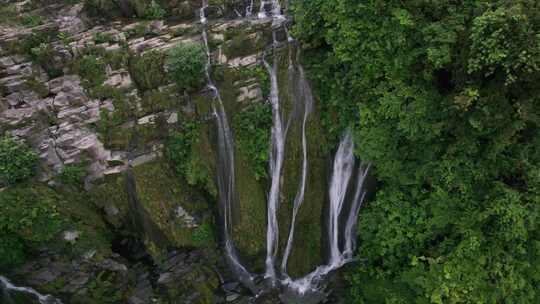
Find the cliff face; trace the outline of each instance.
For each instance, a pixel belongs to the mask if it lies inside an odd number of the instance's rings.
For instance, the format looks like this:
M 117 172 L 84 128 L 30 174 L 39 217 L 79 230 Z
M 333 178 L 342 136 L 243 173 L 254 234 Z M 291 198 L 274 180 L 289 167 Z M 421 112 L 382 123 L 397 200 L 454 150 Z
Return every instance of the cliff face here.
M 152 298 L 169 303 L 213 303 L 224 300 L 239 301 L 241 289 L 231 276 L 220 257 L 220 213 L 217 203 L 216 170 L 217 152 L 212 92 L 204 85 L 189 89 L 181 88 L 168 75 L 166 59 L 169 50 L 180 44 L 202 44 L 199 1 L 67 1 L 10 1 L 1 13 L 16 16 L 0 26 L 0 130 L 29 144 L 40 157 L 39 173 L 31 187 L 43 187 L 49 194 L 75 201 L 68 193 L 76 190 L 81 195 L 75 200 L 85 209 L 67 208 L 61 212 L 66 221 L 76 223 L 70 231 L 78 235 L 73 239 L 56 237 L 60 250 L 46 245 L 42 253 L 19 269 L 10 271 L 14 278 L 74 303 L 147 303 Z M 271 120 L 267 107 L 269 80 L 261 58 L 271 54 L 272 19 L 245 18 L 248 1 L 211 1 L 207 13 L 213 78 L 222 97 L 235 139 L 236 202 L 233 213 L 233 238 L 243 261 L 253 272 L 262 272 L 266 247 L 266 203 L 269 180 L 266 172 Z M 307 122 L 309 131 L 307 138 L 309 166 L 305 206 L 299 212 L 294 245 L 289 262 L 289 272 L 296 277 L 309 272 L 322 261 L 322 217 L 326 196 L 327 156 L 322 151 L 323 139 L 316 105 Z M 290 70 L 297 60 L 295 44 L 286 44 L 287 34 L 282 28 L 274 31 L 276 41 L 283 45 L 273 51 L 278 58 L 279 89 L 286 119 L 290 121 L 279 214 L 281 252 L 286 245 L 293 203 L 301 177 L 302 165 L 301 117 L 296 110 L 297 82 Z M 68 168 L 78 168 L 84 172 L 84 187 L 75 189 L 66 186 L 60 177 Z M 171 154 L 179 139 L 186 141 L 181 159 L 176 161 Z M 66 254 L 65 246 L 82 249 L 76 254 Z M 257 2 L 251 9 L 256 16 Z

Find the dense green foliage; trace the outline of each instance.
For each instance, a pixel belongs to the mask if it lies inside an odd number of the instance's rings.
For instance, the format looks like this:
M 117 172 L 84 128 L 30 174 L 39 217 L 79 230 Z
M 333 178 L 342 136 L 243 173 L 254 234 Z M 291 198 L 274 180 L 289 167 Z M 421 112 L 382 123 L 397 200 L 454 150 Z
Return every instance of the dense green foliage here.
M 84 167 L 79 165 L 66 165 L 62 170 L 58 176 L 59 181 L 63 184 L 69 186 L 77 188 L 82 186 L 84 179 L 86 175 L 86 171 Z
M 102 58 L 92 54 L 88 54 L 83 57 L 75 62 L 73 68 L 75 72 L 81 76 L 83 80 L 82 84 L 87 90 L 91 90 L 99 86 L 105 81 L 106 77 L 105 68 L 106 70 L 106 65 Z
M 354 126 L 358 155 L 373 163 L 380 186 L 373 201 L 367 204 L 360 217 L 360 263 L 351 275 L 353 301 L 361 303 L 540 303 L 540 239 L 538 221 L 540 198 L 540 116 L 540 6 L 536 0 L 505 1 L 428 1 L 424 0 L 394 1 L 311 0 L 297 2 L 295 34 L 313 49 L 309 57 L 312 76 L 320 90 L 326 128 L 334 137 L 346 126 Z
M 54 189 L 35 183 L 23 183 L 0 191 L 0 271 L 12 270 L 28 259 L 35 258 L 37 254 L 46 251 L 50 253 L 58 253 L 65 257 L 78 257 L 92 249 L 102 253 L 110 251 L 110 233 L 102 220 L 100 215 L 93 207 L 87 195 L 81 191 Z M 65 241 L 62 237 L 62 232 L 67 230 L 76 231 L 80 234 L 75 243 Z
M 41 43 L 39 46 L 35 47 L 30 50 L 30 56 L 33 61 L 41 66 L 47 73 L 49 77 L 54 78 L 58 77 L 62 75 L 62 70 L 54 64 L 53 57 L 55 53 L 53 46 L 49 43 Z
M 157 51 L 151 51 L 140 55 L 136 55 L 129 58 L 129 67 L 130 73 L 138 87 L 143 91 L 148 90 L 155 89 L 164 84 L 166 79 L 166 75 L 164 69 L 165 54 Z
M 204 223 L 197 227 L 196 227 L 192 235 L 192 240 L 195 245 L 199 247 L 209 246 L 209 245 L 213 244 L 214 236 L 211 225 L 207 223 Z
M 44 23 L 45 18 L 39 15 L 31 14 L 25 13 L 27 14 L 22 14 L 18 11 L 17 7 L 14 2 L 9 4 L 5 3 L 0 8 L 0 24 L 13 25 L 21 24 L 27 27 L 32 27 L 40 25 Z
M 200 44 L 188 43 L 182 43 L 173 48 L 167 53 L 166 66 L 171 78 L 175 81 L 179 88 L 186 90 L 199 88 L 204 82 L 205 64 L 206 66 L 207 58 L 204 49 Z
M 154 0 L 152 0 L 147 6 L 144 13 L 144 17 L 147 19 L 162 19 L 165 15 L 165 10 Z
M 199 123 L 192 121 L 183 122 L 181 129 L 172 133 L 167 140 L 165 147 L 165 155 L 178 175 L 184 177 L 190 185 L 195 185 L 203 188 L 207 186 L 210 178 L 209 173 L 206 168 L 202 163 L 200 156 L 193 152 L 194 146 L 199 141 L 198 132 L 200 127 Z
M 272 124 L 272 112 L 270 104 L 266 103 L 253 103 L 234 117 L 233 124 L 239 147 L 246 152 L 252 162 L 256 179 L 267 177 L 267 166 L 269 158 L 268 148 L 270 145 L 270 131 Z
M 57 237 L 62 225 L 62 220 L 55 204 L 55 198 L 39 188 L 20 187 L 0 192 L 0 268 L 5 268 L 16 265 L 24 261 L 25 257 L 39 246 Z
M 9 184 L 14 184 L 26 180 L 34 175 L 35 173 L 38 157 L 27 145 L 23 144 L 8 136 L 0 137 L 0 183 Z

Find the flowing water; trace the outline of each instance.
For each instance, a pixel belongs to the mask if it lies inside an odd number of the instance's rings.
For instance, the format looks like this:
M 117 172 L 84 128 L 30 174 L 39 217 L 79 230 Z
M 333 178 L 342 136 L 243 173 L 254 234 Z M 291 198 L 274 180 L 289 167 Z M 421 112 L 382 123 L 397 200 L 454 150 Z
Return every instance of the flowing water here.
M 229 265 L 240 281 L 254 293 L 258 292 L 252 275 L 241 263 L 237 254 L 235 246 L 231 237 L 232 229 L 232 210 L 235 198 L 235 175 L 234 142 L 232 134 L 225 109 L 218 89 L 214 84 L 211 77 L 211 54 L 208 42 L 207 29 L 207 20 L 205 11 L 208 7 L 208 0 L 203 0 L 200 15 L 200 21 L 203 25 L 202 34 L 204 44 L 207 57 L 206 69 L 207 85 L 213 95 L 214 102 L 212 106 L 213 113 L 216 118 L 218 146 L 218 172 L 217 176 L 220 206 L 222 211 L 224 229 L 223 230 L 223 235 L 225 246 L 226 259 Z
M 280 268 L 282 280 L 279 282 L 302 299 L 308 293 L 317 295 L 321 294 L 319 283 L 329 273 L 339 268 L 352 259 L 355 246 L 355 228 L 361 204 L 365 196 L 363 185 L 369 169 L 369 165 L 356 165 L 356 160 L 354 154 L 354 144 L 350 133 L 346 132 L 341 140 L 335 156 L 331 180 L 329 187 L 329 209 L 328 224 L 329 258 L 326 264 L 317 267 L 314 271 L 299 279 L 293 280 L 287 275 L 287 265 L 294 243 L 294 236 L 298 213 L 304 201 L 308 171 L 306 124 L 313 107 L 313 96 L 303 68 L 300 64 L 293 65 L 290 53 L 289 58 L 289 75 L 294 75 L 289 81 L 297 92 L 293 96 L 295 107 L 303 101 L 303 111 L 301 131 L 302 141 L 302 170 L 298 190 L 295 196 L 290 229 Z M 274 282 L 276 278 L 275 263 L 279 243 L 277 213 L 279 205 L 280 185 L 284 154 L 285 141 L 293 115 L 289 116 L 289 122 L 284 133 L 281 114 L 277 75 L 278 62 L 276 52 L 277 43 L 276 38 L 276 30 L 284 24 L 278 0 L 272 0 L 273 35 L 274 39 L 273 66 L 271 66 L 263 59 L 271 80 L 271 87 L 270 100 L 273 108 L 272 145 L 270 161 L 271 183 L 267 208 L 267 246 L 266 269 L 265 277 L 270 278 Z M 284 25 L 289 44 L 294 41 Z M 265 6 L 263 1 L 260 16 L 266 16 Z M 342 216 L 343 210 L 348 210 L 348 216 Z M 349 203 L 346 199 L 354 193 Z M 358 172 L 355 177 L 354 172 L 358 167 Z M 340 221 L 346 218 L 344 225 Z M 340 242 L 345 244 L 340 248 Z M 298 74 L 292 74 L 297 70 Z
M 43 295 L 39 293 L 35 290 L 31 288 L 27 287 L 19 287 L 12 284 L 6 277 L 0 276 L 0 290 L 5 289 L 7 294 L 5 298 L 9 299 L 9 294 L 15 292 L 27 294 L 33 297 L 41 304 L 62 304 L 61 301 L 49 295 Z M 4 301 L 1 294 L 0 292 L 0 301 Z
M 274 56 L 273 66 L 270 66 L 264 59 L 264 63 L 270 75 L 271 88 L 270 93 L 270 100 L 272 107 L 273 124 L 271 133 L 272 137 L 272 147 L 270 155 L 270 166 L 271 184 L 268 201 L 267 222 L 267 245 L 266 268 L 265 277 L 274 281 L 276 280 L 275 261 L 277 253 L 279 237 L 278 230 L 277 211 L 279 203 L 280 183 L 282 169 L 284 157 L 285 139 L 283 121 L 281 117 L 281 112 L 279 98 L 279 93 L 277 77 L 277 69 L 278 65 L 277 56 Z
M 281 265 L 281 270 L 283 274 L 286 274 L 287 263 L 293 246 L 294 236 L 297 215 L 304 200 L 306 185 L 308 170 L 307 141 L 306 132 L 306 126 L 308 118 L 312 111 L 313 105 L 313 98 L 310 86 L 305 76 L 305 73 L 301 65 L 298 65 L 299 78 L 298 80 L 297 87 L 298 93 L 294 95 L 298 99 L 303 100 L 303 109 L 304 107 L 301 131 L 302 135 L 302 172 L 298 191 L 295 197 L 294 201 L 292 219 L 287 242 Z
M 289 81 L 293 87 L 293 100 L 296 111 L 302 106 L 301 134 L 302 150 L 302 169 L 297 192 L 294 199 L 292 216 L 286 245 L 281 262 L 279 277 L 276 268 L 276 261 L 278 254 L 279 236 L 278 217 L 285 152 L 285 144 L 288 130 L 294 115 L 289 116 L 289 121 L 285 127 L 279 94 L 278 73 L 279 62 L 277 52 L 278 45 L 276 32 L 282 25 L 287 35 L 289 45 L 294 41 L 284 23 L 285 18 L 281 13 L 281 8 L 278 0 L 261 1 L 258 17 L 263 19 L 271 15 L 273 32 L 273 62 L 269 65 L 264 55 L 262 60 L 270 79 L 270 94 L 269 98 L 272 108 L 272 119 L 270 157 L 269 163 L 270 181 L 267 205 L 267 222 L 265 272 L 264 277 L 270 280 L 272 287 L 279 283 L 287 292 L 291 293 L 303 302 L 311 295 L 319 296 L 324 294 L 319 286 L 325 276 L 352 260 L 355 244 L 357 219 L 365 194 L 363 185 L 370 168 L 368 164 L 358 164 L 354 154 L 354 145 L 351 134 L 347 131 L 343 136 L 335 155 L 329 187 L 329 206 L 327 231 L 329 252 L 327 262 L 302 278 L 294 280 L 287 275 L 288 260 L 294 247 L 295 230 L 298 214 L 304 202 L 309 169 L 307 135 L 307 121 L 313 109 L 313 96 L 303 68 L 299 63 L 294 64 L 290 52 L 289 61 L 289 76 L 293 75 Z M 211 53 L 208 45 L 206 9 L 209 1 L 203 0 L 200 18 L 203 28 L 202 34 L 208 59 L 206 70 L 208 85 L 214 96 L 212 107 L 217 122 L 218 144 L 218 180 L 219 200 L 223 215 L 225 247 L 227 259 L 233 271 L 244 285 L 257 294 L 253 276 L 240 262 L 231 236 L 232 210 L 235 205 L 234 143 L 227 117 L 218 89 L 213 83 L 211 77 Z M 251 15 L 253 2 L 246 9 L 246 17 Z M 271 11 L 266 11 L 271 4 Z
M 360 164 L 358 171 L 356 189 L 351 206 L 345 228 L 344 236 L 345 240 L 345 246 L 343 251 L 343 255 L 345 259 L 352 259 L 354 252 L 356 248 L 356 230 L 360 209 L 367 193 L 363 186 L 366 180 L 368 174 L 371 167 L 370 164 Z
M 248 5 L 246 7 L 246 11 L 245 15 L 246 17 L 250 17 L 252 16 L 252 12 L 253 8 L 254 0 L 248 0 L 250 1 Z
M 260 6 L 258 16 L 259 19 L 263 19 L 268 17 L 267 7 L 269 3 L 271 6 L 270 11 L 270 15 L 274 21 L 278 21 L 286 19 L 285 18 L 282 14 L 281 6 L 279 0 L 272 0 L 268 1 L 262 0 L 260 2 Z
M 354 189 L 349 188 L 355 167 L 354 146 L 351 135 L 348 131 L 342 138 L 334 159 L 332 175 L 329 189 L 329 197 L 330 203 L 328 232 L 330 252 L 329 260 L 327 264 L 319 266 L 315 270 L 304 277 L 296 280 L 292 280 L 287 277 L 282 283 L 301 295 L 311 292 L 318 292 L 319 283 L 329 273 L 341 267 L 352 259 L 352 255 L 354 248 L 356 235 L 354 232 L 356 225 L 361 204 L 365 196 L 364 182 L 370 168 L 370 165 L 359 165 L 356 183 L 354 183 Z M 351 190 L 354 190 L 354 194 L 344 231 L 340 230 L 340 214 L 343 209 L 346 197 Z M 345 241 L 345 248 L 342 250 L 339 245 L 340 237 Z
M 353 142 L 350 133 L 347 133 L 341 142 L 336 154 L 334 162 L 332 181 L 329 190 L 330 201 L 328 238 L 330 247 L 330 264 L 336 263 L 340 260 L 341 254 L 339 247 L 339 219 L 345 200 L 349 183 L 353 172 L 354 166 Z

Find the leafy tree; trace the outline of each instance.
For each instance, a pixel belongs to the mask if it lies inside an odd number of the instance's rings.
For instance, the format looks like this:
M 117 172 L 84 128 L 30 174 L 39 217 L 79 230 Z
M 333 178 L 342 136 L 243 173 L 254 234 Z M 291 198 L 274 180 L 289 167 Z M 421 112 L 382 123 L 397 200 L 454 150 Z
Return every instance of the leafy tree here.
M 165 54 L 157 51 L 151 51 L 140 55 L 135 55 L 129 58 L 129 68 L 135 82 L 140 89 L 144 91 L 149 90 L 156 89 L 160 86 L 166 83 L 166 75 L 164 70 Z
M 359 156 L 375 165 L 380 185 L 375 198 L 361 213 L 359 231 L 361 264 L 350 274 L 353 301 L 368 303 L 537 303 L 540 298 L 535 286 L 540 282 L 539 235 L 538 221 L 540 180 L 539 176 L 540 146 L 539 127 L 540 99 L 540 8 L 538 2 L 530 0 L 508 1 L 375 1 L 330 0 L 326 1 L 298 1 L 295 8 L 298 23 L 294 32 L 313 48 L 308 57 L 312 78 L 321 92 L 323 115 L 329 121 L 325 125 L 330 133 L 336 131 L 329 126 L 354 126 Z
M 16 187 L 11 189 L 0 192 L 0 268 L 8 268 L 19 264 L 24 261 L 28 254 L 32 252 L 39 246 L 54 239 L 62 229 L 62 219 L 56 205 L 57 197 L 47 190 L 43 188 L 21 187 Z
M 181 43 L 169 51 L 167 55 L 166 64 L 167 70 L 174 81 L 175 81 L 179 88 L 186 90 L 195 89 L 199 88 L 204 83 L 205 67 L 207 62 L 207 58 L 204 49 L 200 44 L 188 43 Z
M 11 185 L 28 179 L 34 175 L 38 159 L 37 154 L 32 151 L 31 148 L 24 144 L 19 142 L 12 138 L 7 136 L 5 136 L 0 138 L 0 182 Z

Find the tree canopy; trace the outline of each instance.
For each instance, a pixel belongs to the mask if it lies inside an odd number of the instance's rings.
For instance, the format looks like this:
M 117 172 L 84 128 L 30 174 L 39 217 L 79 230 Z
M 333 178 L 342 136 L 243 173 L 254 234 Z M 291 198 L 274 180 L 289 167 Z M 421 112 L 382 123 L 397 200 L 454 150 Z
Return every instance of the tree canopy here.
M 540 281 L 540 238 L 537 218 L 540 214 L 540 116 L 540 3 L 534 0 L 498 1 L 471 0 L 467 1 L 389 0 L 305 0 L 296 2 L 294 9 L 296 20 L 295 34 L 307 48 L 311 76 L 319 90 L 327 126 L 354 127 L 358 156 L 373 163 L 380 184 L 375 197 L 360 214 L 360 248 L 358 254 L 361 261 L 350 274 L 354 302 L 377 303 L 539 303 L 540 295 L 536 288 Z

